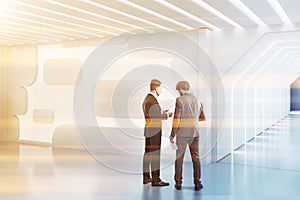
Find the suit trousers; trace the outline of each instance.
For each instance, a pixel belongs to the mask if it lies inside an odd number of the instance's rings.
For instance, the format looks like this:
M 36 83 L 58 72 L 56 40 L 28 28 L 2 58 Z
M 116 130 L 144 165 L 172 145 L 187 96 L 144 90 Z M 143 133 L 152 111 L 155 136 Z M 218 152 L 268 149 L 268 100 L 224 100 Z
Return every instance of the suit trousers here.
M 200 183 L 201 173 L 201 168 L 199 156 L 199 137 L 177 137 L 176 139 L 176 143 L 178 148 L 176 151 L 175 171 L 175 175 L 174 178 L 176 183 L 181 184 L 182 182 L 182 165 L 186 148 L 188 144 L 189 148 L 193 164 L 193 168 L 194 184 Z
M 152 180 L 152 182 L 159 182 L 160 180 L 160 160 L 161 140 L 161 131 L 155 135 L 151 137 L 146 137 L 145 140 L 145 150 L 143 158 L 143 178 L 144 180 L 150 178 L 150 173 L 151 171 Z

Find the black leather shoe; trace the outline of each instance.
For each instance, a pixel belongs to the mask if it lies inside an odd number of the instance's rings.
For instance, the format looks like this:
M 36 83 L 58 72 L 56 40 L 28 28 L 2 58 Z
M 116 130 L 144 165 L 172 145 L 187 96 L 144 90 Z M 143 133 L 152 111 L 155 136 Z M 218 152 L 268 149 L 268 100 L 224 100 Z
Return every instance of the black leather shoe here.
M 181 184 L 177 184 L 176 182 L 175 187 L 177 190 L 181 190 Z
M 198 191 L 203 188 L 203 185 L 200 183 L 196 184 L 195 185 L 195 191 Z
M 152 182 L 152 178 L 147 178 L 149 179 L 144 179 L 143 182 L 143 184 L 147 184 L 151 182 Z
M 169 183 L 161 181 L 157 182 L 152 182 L 152 186 L 154 187 L 158 187 L 167 186 L 169 185 Z

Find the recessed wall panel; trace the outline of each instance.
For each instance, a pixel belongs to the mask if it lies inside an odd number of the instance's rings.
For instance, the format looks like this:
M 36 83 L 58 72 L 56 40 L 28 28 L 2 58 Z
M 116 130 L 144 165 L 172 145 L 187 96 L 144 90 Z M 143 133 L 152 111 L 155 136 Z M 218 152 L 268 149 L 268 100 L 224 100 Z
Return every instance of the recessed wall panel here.
M 44 80 L 46 84 L 51 85 L 74 85 L 79 82 L 80 82 L 80 78 L 79 73 L 81 66 L 81 61 L 78 59 L 50 59 L 45 61 L 44 66 Z
M 36 109 L 34 110 L 33 111 L 33 121 L 36 123 L 45 123 L 49 124 L 53 123 L 54 119 L 54 114 L 53 110 L 41 109 Z

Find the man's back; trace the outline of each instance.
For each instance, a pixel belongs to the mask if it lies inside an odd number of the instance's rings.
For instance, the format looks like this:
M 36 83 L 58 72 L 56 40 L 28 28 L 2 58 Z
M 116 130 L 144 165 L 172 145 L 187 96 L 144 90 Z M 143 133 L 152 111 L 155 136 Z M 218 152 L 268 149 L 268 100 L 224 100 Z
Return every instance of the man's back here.
M 187 93 L 177 98 L 176 103 L 176 109 L 179 113 L 178 112 L 179 117 L 180 117 L 178 126 L 177 137 L 195 137 L 199 136 L 198 129 L 198 125 L 200 110 L 200 104 L 196 97 L 192 94 L 191 93 Z

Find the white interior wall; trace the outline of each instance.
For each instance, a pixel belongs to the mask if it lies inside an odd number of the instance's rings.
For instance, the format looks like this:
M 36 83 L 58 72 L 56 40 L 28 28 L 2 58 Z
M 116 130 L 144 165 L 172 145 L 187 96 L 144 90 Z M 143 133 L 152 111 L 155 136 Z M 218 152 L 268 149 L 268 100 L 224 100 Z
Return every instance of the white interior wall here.
M 48 46 L 40 46 L 38 49 L 38 71 L 36 80 L 32 85 L 25 87 L 28 97 L 28 106 L 27 113 L 23 115 L 18 115 L 20 127 L 20 135 L 19 140 L 25 142 L 33 142 L 51 144 L 52 142 L 52 136 L 56 129 L 62 126 L 73 124 L 73 118 L 72 114 L 73 106 L 73 94 L 74 84 L 62 84 L 58 82 L 70 79 L 74 79 L 76 80 L 79 70 L 72 74 L 70 74 L 70 70 L 75 71 L 65 66 L 69 65 L 69 60 L 75 59 L 73 60 L 83 63 L 86 58 L 95 47 L 83 47 L 65 48 L 60 45 L 52 45 Z M 46 76 L 44 72 L 46 64 L 48 60 L 53 60 L 62 61 L 61 69 L 55 73 L 51 75 L 53 82 L 57 82 L 59 84 L 48 84 L 45 80 Z M 33 113 L 39 110 L 44 111 L 44 114 L 38 116 Z
M 225 89 L 227 105 L 225 119 L 226 128 L 220 134 L 217 147 L 217 161 L 240 146 L 253 137 L 266 129 L 284 117 L 289 113 L 289 86 L 284 82 L 290 79 L 288 72 L 294 72 L 292 63 L 289 62 L 291 55 L 285 56 L 285 50 L 295 49 L 298 45 L 299 32 L 283 32 L 281 33 L 269 33 L 260 35 L 255 33 L 257 39 L 241 58 L 235 56 L 237 61 L 232 66 L 223 76 L 223 82 L 226 86 Z M 222 43 L 214 43 L 213 49 L 221 49 L 221 46 L 226 49 Z M 240 40 L 239 46 L 232 45 L 229 47 L 235 49 L 245 44 Z M 231 40 L 223 35 L 223 39 L 226 40 L 225 44 L 229 44 Z M 214 61 L 218 60 L 216 54 Z M 245 46 L 250 45 L 246 41 Z M 244 35 L 245 39 L 248 36 Z M 283 87 L 278 87 L 279 84 Z
M 280 50 L 293 45 L 287 42 L 292 38 L 296 39 L 299 35 L 296 33 L 284 33 L 264 34 L 264 31 L 211 32 L 204 30 L 187 33 L 188 37 L 196 41 L 209 56 L 210 61 L 201 61 L 201 55 L 191 51 L 188 45 L 184 45 L 175 38 L 167 37 L 167 33 L 161 33 L 149 38 L 154 41 L 168 45 L 173 44 L 168 48 L 181 48 L 188 53 L 192 54 L 190 58 L 199 59 L 200 66 L 210 65 L 211 60 L 214 64 L 210 67 L 215 67 L 221 77 L 225 96 L 220 95 L 218 98 L 224 98 L 223 107 L 225 110 L 224 116 L 216 116 L 218 121 L 223 121 L 222 126 L 217 127 L 217 132 L 213 132 L 209 138 L 207 133 L 210 133 L 210 128 L 214 128 L 209 122 L 204 126 L 205 134 L 201 130 L 202 138 L 208 139 L 201 145 L 208 149 L 215 147 L 217 161 L 232 151 L 288 114 L 289 110 L 289 81 L 291 77 L 289 74 L 285 75 L 278 84 L 278 77 L 289 67 L 288 56 L 283 58 L 284 53 Z M 57 106 L 72 105 L 72 90 L 73 86 L 52 86 L 54 93 L 50 93 L 44 87 L 42 70 L 45 60 L 52 58 L 81 58 L 88 55 L 91 51 L 80 47 L 71 47 L 65 48 L 58 45 L 51 47 L 46 46 L 40 47 L 39 56 L 40 82 L 35 83 L 32 88 L 25 88 L 29 90 L 29 104 L 33 103 L 36 97 L 32 94 L 33 88 L 41 88 L 37 104 L 53 101 L 53 98 L 57 98 L 64 99 L 64 104 Z M 32 120 L 32 106 L 29 106 L 29 112 L 24 116 L 18 116 L 22 119 L 20 133 L 21 139 L 32 140 L 51 143 L 51 137 L 54 130 L 60 122 L 55 119 L 53 127 L 49 129 L 52 125 L 42 123 L 39 129 L 37 124 L 29 123 L 24 118 Z M 149 40 L 148 35 L 138 36 L 131 40 L 133 46 L 142 44 Z M 207 110 L 208 121 L 211 116 L 212 111 L 210 105 L 213 101 L 208 97 L 204 100 Z M 212 72 L 207 71 L 204 78 L 212 82 L 214 79 Z M 183 68 L 178 71 L 187 79 L 189 79 L 189 75 L 184 73 L 187 71 Z M 71 109 L 67 116 L 65 112 L 60 114 L 66 118 L 71 117 Z M 71 123 L 69 119 L 62 124 Z M 52 48 L 50 55 L 47 49 Z M 55 115 L 60 112 L 55 110 Z M 48 106 L 49 110 L 54 107 Z M 48 95 L 52 95 L 51 99 Z
M 192 91 L 201 98 L 206 110 L 207 122 L 200 122 L 202 162 L 210 162 L 211 158 L 210 154 L 211 148 L 210 128 L 211 110 L 210 106 L 211 95 L 207 85 L 210 80 L 210 63 L 204 51 L 197 49 L 198 32 L 190 32 L 186 34 L 187 38 L 192 39 L 195 45 L 194 50 L 187 43 L 179 42 L 177 34 L 173 35 L 159 34 L 150 37 L 147 35 L 135 37 L 110 44 L 104 47 L 109 55 L 109 47 L 121 49 L 124 45 L 131 50 L 140 45 L 147 45 L 139 54 L 134 52 L 127 55 L 122 55 L 112 62 L 95 82 L 104 80 L 111 81 L 112 85 L 96 94 L 95 98 L 113 99 L 113 95 L 120 95 L 116 103 L 122 105 L 127 99 L 127 93 L 116 94 L 118 84 L 122 79 L 125 84 L 142 83 L 130 97 L 130 103 L 128 108 L 134 118 L 130 119 L 122 118 L 124 109 L 117 113 L 109 112 L 102 116 L 97 111 L 97 105 L 88 105 L 84 103 L 79 106 L 88 111 L 87 107 L 95 107 L 94 114 L 99 126 L 104 127 L 109 133 L 104 137 L 110 141 L 110 145 L 117 146 L 133 146 L 137 148 L 129 148 L 127 153 L 142 155 L 143 151 L 143 119 L 140 105 L 144 96 L 148 91 L 149 81 L 153 78 L 158 78 L 162 80 L 164 93 L 162 95 L 161 100 L 166 102 L 172 100 L 172 106 L 166 104 L 172 111 L 176 95 L 175 86 L 178 81 L 184 79 L 189 80 L 192 85 Z M 74 88 L 81 85 L 83 80 L 92 79 L 85 74 L 88 67 L 79 73 L 74 65 L 80 61 L 84 67 L 86 59 L 93 53 L 96 59 L 92 61 L 96 66 L 94 73 L 101 67 L 103 54 L 95 49 L 97 44 L 88 46 L 75 44 L 40 46 L 38 50 L 38 73 L 36 81 L 30 86 L 25 88 L 28 94 L 28 112 L 24 115 L 19 115 L 20 125 L 20 140 L 64 146 L 79 147 L 81 144 L 74 128 Z M 168 138 L 171 124 L 169 120 L 164 123 L 163 136 L 163 158 L 170 157 L 173 163 L 174 152 L 169 145 Z M 79 122 L 86 127 L 85 132 L 92 132 L 91 126 L 95 125 L 86 118 Z M 119 124 L 125 129 L 134 130 L 129 137 L 120 130 Z M 165 49 L 148 50 L 155 43 L 160 43 Z M 199 62 L 205 72 L 199 74 L 196 67 Z M 134 71 L 149 65 L 149 70 Z M 99 145 L 106 142 L 92 139 Z M 160 66 L 166 70 L 159 71 L 157 66 Z M 145 44 L 145 40 L 151 40 L 155 41 Z M 118 114 L 122 115 L 120 120 L 116 118 Z M 79 74 L 81 79 L 74 82 Z M 60 69 L 55 65 L 61 65 Z M 125 75 L 131 73 L 130 77 Z M 161 40 L 161 36 L 166 38 Z M 125 95 L 122 99 L 121 94 Z

